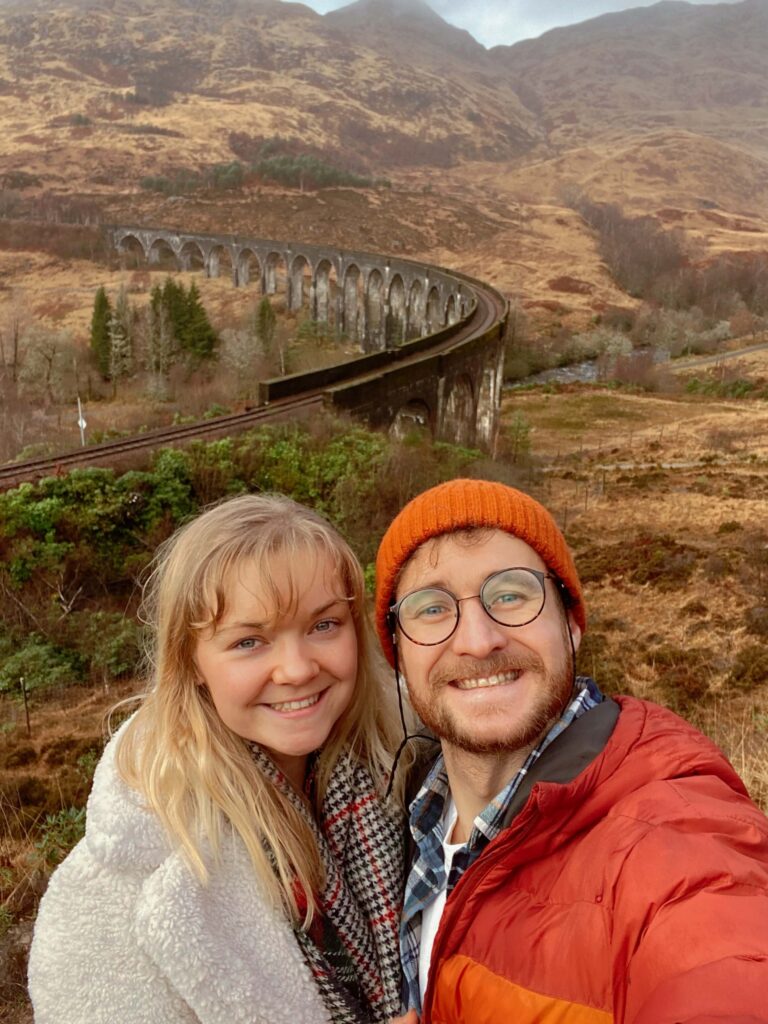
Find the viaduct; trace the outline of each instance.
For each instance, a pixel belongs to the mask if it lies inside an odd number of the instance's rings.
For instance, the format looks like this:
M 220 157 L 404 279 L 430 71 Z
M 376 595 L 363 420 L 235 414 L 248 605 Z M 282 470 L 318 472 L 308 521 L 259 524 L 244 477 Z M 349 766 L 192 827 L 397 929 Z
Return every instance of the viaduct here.
M 227 273 L 236 287 L 255 285 L 261 295 L 282 295 L 289 311 L 307 310 L 310 319 L 326 323 L 339 335 L 356 341 L 364 358 L 322 371 L 275 379 L 260 389 L 263 404 L 316 388 L 327 389 L 326 401 L 366 418 L 371 425 L 400 431 L 418 423 L 429 428 L 434 437 L 492 449 L 497 428 L 502 379 L 503 337 L 507 314 L 507 302 L 488 286 L 458 273 L 404 259 L 315 245 L 230 236 L 182 233 L 161 229 L 118 227 L 112 231 L 117 252 L 134 255 L 152 265 L 171 258 L 180 270 L 201 269 L 210 278 Z M 465 328 L 491 305 L 493 323 L 480 333 Z
M 493 451 L 498 427 L 502 379 L 504 338 L 508 319 L 508 303 L 494 288 L 459 273 L 405 259 L 294 242 L 281 242 L 245 237 L 181 232 L 158 228 L 122 226 L 109 229 L 114 247 L 125 259 L 182 270 L 199 270 L 212 278 L 228 273 L 235 287 L 253 287 L 257 294 L 280 296 L 289 310 L 326 324 L 340 339 L 354 340 L 360 355 L 323 369 L 260 381 L 258 407 L 196 424 L 167 428 L 0 468 L 0 487 L 10 487 L 79 465 L 132 465 L 142 451 L 235 433 L 268 419 L 293 418 L 325 405 L 341 409 L 401 436 L 416 428 L 428 430 L 434 438 Z

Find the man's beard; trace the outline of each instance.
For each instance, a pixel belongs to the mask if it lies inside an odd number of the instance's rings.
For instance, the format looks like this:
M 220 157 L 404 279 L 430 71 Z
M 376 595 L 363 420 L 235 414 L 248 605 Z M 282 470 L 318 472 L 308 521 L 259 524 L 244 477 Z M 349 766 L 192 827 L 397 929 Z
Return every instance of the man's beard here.
M 463 659 L 449 670 L 445 668 L 435 672 L 429 681 L 429 693 L 424 697 L 409 690 L 412 707 L 424 724 L 443 742 L 471 754 L 496 754 L 515 751 L 533 746 L 549 725 L 555 721 L 566 707 L 574 686 L 574 670 L 569 649 L 565 642 L 559 663 L 548 672 L 539 656 L 531 652 L 515 655 L 503 653 L 481 661 Z M 482 678 L 520 670 L 535 673 L 539 676 L 534 697 L 521 711 L 517 720 L 506 732 L 491 739 L 483 739 L 474 727 L 470 711 L 461 722 L 441 696 L 454 679 Z M 483 721 L 493 714 L 492 706 L 483 710 Z M 514 682 L 499 687 L 515 686 Z M 568 635 L 564 627 L 564 642 Z

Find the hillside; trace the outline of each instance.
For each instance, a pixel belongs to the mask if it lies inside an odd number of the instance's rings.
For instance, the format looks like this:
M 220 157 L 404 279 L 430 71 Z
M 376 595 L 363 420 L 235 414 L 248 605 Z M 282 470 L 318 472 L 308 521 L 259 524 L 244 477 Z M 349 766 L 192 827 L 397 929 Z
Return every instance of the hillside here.
M 348 36 L 303 6 L 277 3 L 199 5 L 175 0 L 135 3 L 56 5 L 51 11 L 8 14 L 0 24 L 0 88 L 3 94 L 0 154 L 4 171 L 23 170 L 60 189 L 134 188 L 142 174 L 207 162 L 229 161 L 277 135 L 363 169 L 383 170 L 407 164 L 446 165 L 460 156 L 509 159 L 530 149 L 537 139 L 533 120 L 511 92 L 492 88 L 468 63 L 465 74 L 452 62 L 440 76 L 429 66 L 411 65 L 404 74 L 399 58 L 375 51 L 358 32 Z M 489 111 L 481 125 L 477 110 Z
M 570 27 L 552 30 L 538 39 L 491 51 L 501 67 L 519 85 L 529 107 L 539 114 L 550 145 L 560 150 L 589 141 L 609 139 L 620 140 L 628 133 L 676 127 L 709 135 L 768 156 L 768 140 L 765 134 L 765 111 L 768 104 L 768 62 L 764 59 L 768 36 L 768 6 L 761 0 L 743 0 L 739 3 L 696 5 L 667 0 L 649 7 L 608 14 Z
M 765 128 L 768 105 L 768 6 L 760 0 L 708 5 L 666 3 L 598 18 L 510 47 L 483 48 L 469 34 L 445 23 L 424 0 L 361 0 L 322 17 L 301 4 L 264 0 L 63 0 L 52 3 L 0 0 L 0 248 L 6 245 L 2 217 L 145 222 L 280 237 L 301 237 L 428 258 L 486 278 L 538 309 L 556 308 L 558 315 L 588 318 L 611 304 L 632 304 L 610 278 L 591 233 L 566 203 L 575 190 L 688 231 L 698 260 L 721 251 L 765 251 L 768 246 L 768 151 Z M 234 190 L 200 188 L 159 196 L 140 186 L 150 176 L 172 181 L 238 160 L 247 168 L 266 151 L 315 160 L 380 182 L 376 187 L 322 191 L 286 189 L 256 175 Z M 566 278 L 577 281 L 563 293 L 550 285 Z M 42 278 L 38 305 L 49 305 Z M 0 321 L 6 298 L 0 289 Z

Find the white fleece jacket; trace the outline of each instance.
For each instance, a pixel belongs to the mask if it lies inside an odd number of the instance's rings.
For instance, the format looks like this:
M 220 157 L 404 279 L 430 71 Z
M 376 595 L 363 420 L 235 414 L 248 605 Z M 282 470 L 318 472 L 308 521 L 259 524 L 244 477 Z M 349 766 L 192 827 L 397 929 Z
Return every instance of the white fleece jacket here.
M 142 805 L 142 797 L 124 784 L 115 770 L 114 755 L 119 734 L 107 747 L 96 772 L 88 804 L 86 835 L 53 875 L 40 906 L 30 957 L 29 983 L 36 1024 L 328 1024 L 328 1015 L 288 923 L 268 906 L 240 839 L 226 842 L 219 867 L 212 871 L 208 886 L 203 886 L 171 846 L 158 819 Z

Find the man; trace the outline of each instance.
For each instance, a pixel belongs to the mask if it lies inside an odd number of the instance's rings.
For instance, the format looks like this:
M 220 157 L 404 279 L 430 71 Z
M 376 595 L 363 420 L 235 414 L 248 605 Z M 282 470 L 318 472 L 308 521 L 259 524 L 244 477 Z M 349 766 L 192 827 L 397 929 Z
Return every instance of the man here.
M 411 830 L 415 848 L 402 921 L 401 946 L 409 1009 L 420 1013 L 422 1024 L 555 1024 L 659 1024 L 768 1021 L 768 820 L 750 801 L 742 783 L 720 751 L 697 731 L 663 708 L 634 698 L 604 698 L 593 681 L 575 674 L 576 652 L 587 624 L 583 595 L 571 552 L 550 514 L 532 498 L 503 484 L 455 479 L 416 497 L 395 519 L 381 542 L 377 560 L 376 622 L 390 664 L 404 677 L 413 707 L 441 744 L 441 751 L 411 807 Z

